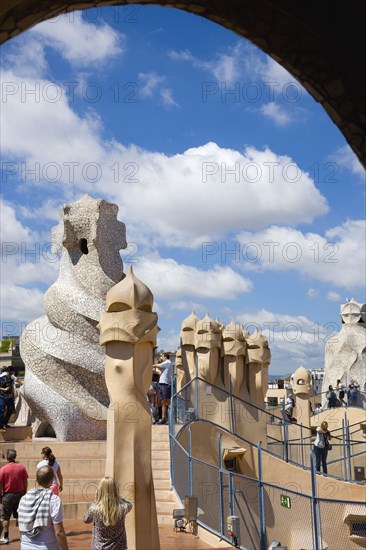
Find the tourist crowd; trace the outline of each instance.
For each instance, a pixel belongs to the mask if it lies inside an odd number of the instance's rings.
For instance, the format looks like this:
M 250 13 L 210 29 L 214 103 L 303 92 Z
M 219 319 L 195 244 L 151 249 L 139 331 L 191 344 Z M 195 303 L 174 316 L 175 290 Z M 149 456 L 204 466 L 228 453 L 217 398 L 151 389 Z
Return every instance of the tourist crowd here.
M 0 544 L 9 544 L 10 538 L 10 520 L 12 516 L 16 519 L 16 523 L 19 528 L 21 541 L 21 550 L 68 550 L 68 544 L 63 523 L 62 501 L 59 495 L 62 490 L 63 479 L 60 466 L 54 455 L 49 447 L 44 447 L 41 452 L 42 460 L 37 464 L 36 479 L 38 485 L 28 491 L 28 474 L 24 465 L 16 461 L 17 453 L 15 449 L 7 449 L 5 457 L 7 462 L 0 470 L 0 536 Z M 93 523 L 91 550 L 127 550 L 127 543 L 125 524 L 125 515 L 132 509 L 132 504 L 128 501 L 119 496 L 118 486 L 113 478 L 105 477 L 100 482 L 96 492 L 95 498 L 84 518 L 85 523 Z

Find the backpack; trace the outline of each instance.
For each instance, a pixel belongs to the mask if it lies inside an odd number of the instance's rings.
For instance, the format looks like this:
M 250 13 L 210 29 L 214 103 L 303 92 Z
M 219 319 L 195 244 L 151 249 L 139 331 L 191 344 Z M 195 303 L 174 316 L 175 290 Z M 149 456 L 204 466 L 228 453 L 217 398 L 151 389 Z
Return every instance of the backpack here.
M 12 378 L 9 379 L 7 376 L 3 376 L 1 377 L 0 378 L 0 388 L 4 389 L 8 388 L 12 388 L 14 384 L 14 382 Z M 1 394 L 4 398 L 8 398 L 13 397 L 13 393 L 12 391 L 10 392 L 1 392 Z

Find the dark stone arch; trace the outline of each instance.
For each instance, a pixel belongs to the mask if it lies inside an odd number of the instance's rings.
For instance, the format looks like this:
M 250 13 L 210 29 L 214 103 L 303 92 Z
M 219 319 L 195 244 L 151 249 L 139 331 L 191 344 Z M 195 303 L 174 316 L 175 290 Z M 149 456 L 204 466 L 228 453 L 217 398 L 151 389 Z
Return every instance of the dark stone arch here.
M 366 167 L 366 105 L 364 89 L 365 59 L 366 43 L 364 29 L 366 3 L 355 0 L 239 0 L 181 0 L 177 3 L 167 0 L 140 0 L 138 4 L 170 6 L 203 16 L 223 26 L 248 39 L 278 62 L 293 75 L 324 108 L 332 120 L 338 127 L 361 162 Z M 138 3 L 133 1 L 104 0 L 83 2 L 70 0 L 3 0 L 1 5 L 0 34 L 0 44 L 40 22 L 64 12 L 87 8 Z

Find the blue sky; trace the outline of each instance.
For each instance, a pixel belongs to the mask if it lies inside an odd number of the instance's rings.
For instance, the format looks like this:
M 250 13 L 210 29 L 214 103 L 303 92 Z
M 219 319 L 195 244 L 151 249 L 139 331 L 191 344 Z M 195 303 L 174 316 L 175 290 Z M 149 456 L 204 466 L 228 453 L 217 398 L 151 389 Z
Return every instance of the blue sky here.
M 200 318 L 208 313 L 226 324 L 233 319 L 252 332 L 257 325 L 269 339 L 272 352 L 271 375 L 294 371 L 302 362 L 306 368 L 323 367 L 325 341 L 339 329 L 339 307 L 348 297 L 365 302 L 365 174 L 341 133 L 319 105 L 288 72 L 246 40 L 202 18 L 172 9 L 129 5 L 74 12 L 43 23 L 2 46 L 1 127 L 2 164 L 1 187 L 2 286 L 1 297 L 2 333 L 18 334 L 29 321 L 43 314 L 43 292 L 57 279 L 59 263 L 49 250 L 51 228 L 58 223 L 60 206 L 87 194 L 119 204 L 119 219 L 126 223 L 129 248 L 122 252 L 126 269 L 132 261 L 136 275 L 146 282 L 154 293 L 160 326 L 159 347 L 172 350 L 178 346 L 181 321 L 194 309 Z

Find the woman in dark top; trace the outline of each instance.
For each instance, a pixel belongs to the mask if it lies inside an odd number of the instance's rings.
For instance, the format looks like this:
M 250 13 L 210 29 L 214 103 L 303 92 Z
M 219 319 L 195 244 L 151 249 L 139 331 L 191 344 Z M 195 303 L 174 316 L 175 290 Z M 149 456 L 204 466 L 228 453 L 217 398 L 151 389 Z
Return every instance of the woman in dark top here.
M 112 477 L 104 477 L 100 482 L 96 494 L 96 500 L 91 505 L 88 511 L 84 517 L 84 522 L 89 523 L 93 522 L 92 541 L 92 550 L 127 550 L 127 542 L 125 526 L 125 516 L 132 508 L 132 504 L 128 501 L 119 496 L 118 486 Z

